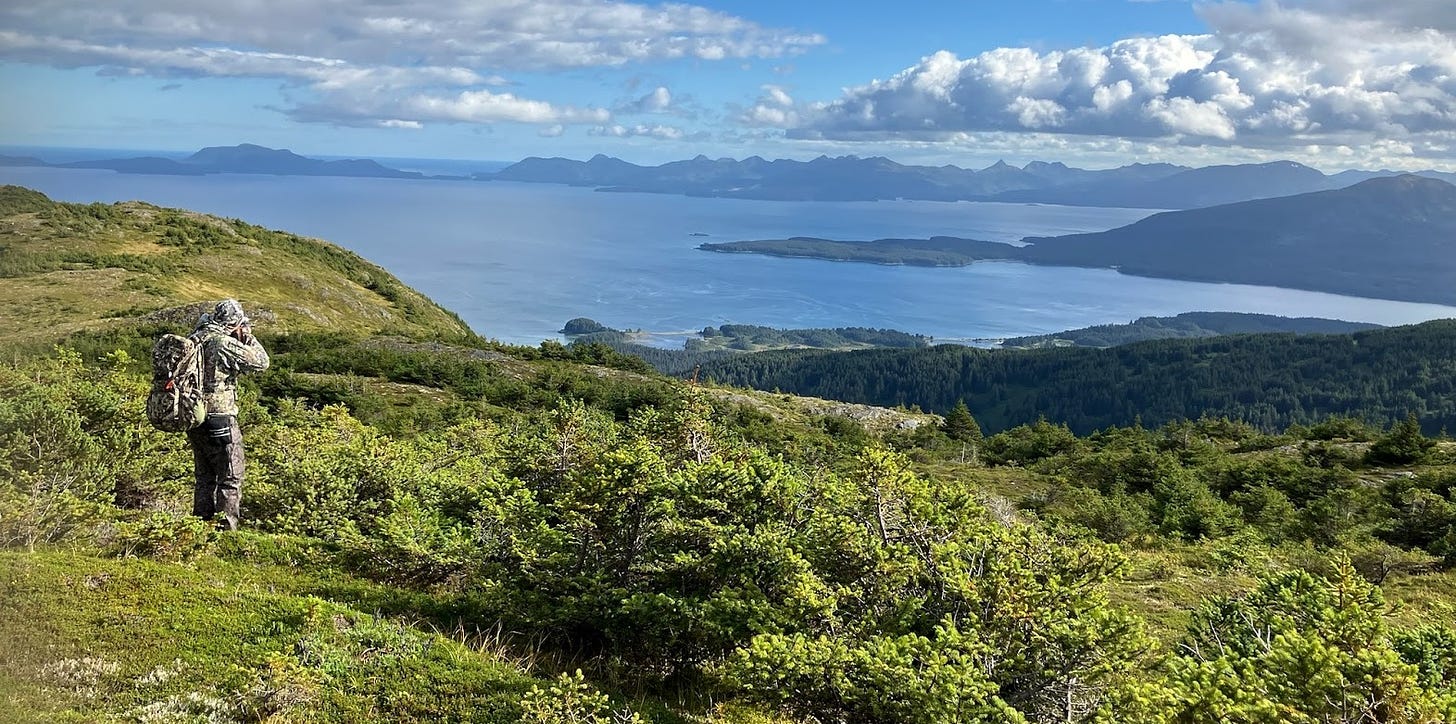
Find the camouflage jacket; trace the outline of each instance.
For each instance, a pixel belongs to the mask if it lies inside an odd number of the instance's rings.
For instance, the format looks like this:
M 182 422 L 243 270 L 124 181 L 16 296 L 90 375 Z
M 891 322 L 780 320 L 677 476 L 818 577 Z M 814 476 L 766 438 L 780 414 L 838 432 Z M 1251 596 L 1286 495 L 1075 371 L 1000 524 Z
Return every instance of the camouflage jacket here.
M 236 391 L 238 378 L 241 374 L 265 370 L 269 365 L 269 356 L 255 338 L 246 344 L 229 335 L 227 330 L 216 324 L 208 323 L 198 328 L 193 334 L 193 339 L 203 345 L 203 389 L 207 405 L 207 412 L 211 415 L 237 415 L 238 411 Z

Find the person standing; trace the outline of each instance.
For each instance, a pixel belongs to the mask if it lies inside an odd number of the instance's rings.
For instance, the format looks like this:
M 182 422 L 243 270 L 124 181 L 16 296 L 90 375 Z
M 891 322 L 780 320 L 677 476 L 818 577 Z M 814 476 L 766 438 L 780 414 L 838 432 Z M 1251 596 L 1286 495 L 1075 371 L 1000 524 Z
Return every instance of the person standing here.
M 240 522 L 241 490 L 244 472 L 244 457 L 241 431 L 238 422 L 237 383 L 240 375 L 265 370 L 269 365 L 268 354 L 252 334 L 250 321 L 236 299 L 224 299 L 217 304 L 210 315 L 203 315 L 191 338 L 202 346 L 202 385 L 207 411 L 205 422 L 187 432 L 194 459 L 195 484 L 193 514 L 205 520 L 212 520 L 220 513 L 224 519 L 217 525 L 228 530 L 236 530 Z

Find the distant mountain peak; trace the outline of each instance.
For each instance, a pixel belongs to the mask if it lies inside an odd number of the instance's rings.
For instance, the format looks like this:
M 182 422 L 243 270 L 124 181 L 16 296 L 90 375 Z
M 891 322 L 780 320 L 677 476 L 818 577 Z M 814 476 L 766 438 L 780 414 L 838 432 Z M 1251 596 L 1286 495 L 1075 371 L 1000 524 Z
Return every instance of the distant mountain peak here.
M 1443 180 L 1414 174 L 1407 174 L 1372 178 L 1338 190 L 1338 193 L 1354 196 L 1388 196 L 1404 201 L 1414 201 L 1418 199 L 1425 204 L 1434 201 L 1443 202 L 1452 208 L 1456 208 L 1456 186 Z
M 251 143 L 245 143 L 232 146 L 219 146 L 205 147 L 183 160 L 183 163 L 215 164 L 239 160 L 268 159 L 309 160 L 286 149 L 275 149 Z

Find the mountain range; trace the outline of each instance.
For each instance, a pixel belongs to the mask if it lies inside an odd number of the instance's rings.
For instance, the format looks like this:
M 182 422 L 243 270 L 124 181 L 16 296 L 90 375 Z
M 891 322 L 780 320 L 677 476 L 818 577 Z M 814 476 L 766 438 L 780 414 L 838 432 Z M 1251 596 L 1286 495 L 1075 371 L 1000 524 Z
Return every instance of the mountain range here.
M 83 169 L 107 169 L 124 173 L 166 175 L 201 175 L 227 173 L 304 176 L 332 176 L 388 178 L 427 178 L 424 174 L 390 168 L 368 159 L 324 160 L 305 157 L 286 150 L 268 148 L 251 143 L 232 146 L 207 147 L 181 160 L 152 156 L 108 159 L 52 164 L 33 157 L 0 157 L 0 166 L 40 166 Z
M 710 159 L 705 156 L 653 166 L 640 166 L 600 154 L 587 161 L 530 157 L 498 172 L 474 174 L 476 179 L 589 186 L 602 191 L 662 193 L 695 196 L 794 201 L 860 201 L 897 199 L 951 201 L 985 201 L 1138 208 L 1183 209 L 1339 188 L 1372 178 L 1400 175 L 1392 171 L 1350 171 L 1331 175 L 1291 161 L 1195 168 L 1166 164 L 1135 164 L 1107 170 L 1088 170 L 1039 161 L 1020 167 L 1001 162 L 977 171 L 950 165 L 936 167 L 904 165 L 882 157 L 824 156 L 808 161 L 749 159 Z M 1456 174 L 1424 170 L 1419 174 L 1456 183 Z
M 1331 175 L 1291 161 L 1196 168 L 1167 164 L 1133 164 L 1106 170 L 1077 169 L 1058 162 L 1035 161 L 1020 167 L 1001 162 L 976 171 L 952 165 L 932 166 L 906 165 L 882 157 L 824 156 L 808 161 L 698 157 L 646 167 L 602 154 L 585 161 L 562 158 L 529 157 L 496 172 L 477 172 L 468 177 L 476 180 L 566 184 L 606 191 L 790 201 L 856 201 L 889 200 L 982 201 L 1163 209 L 1185 209 L 1340 188 L 1373 178 L 1400 175 L 1394 171 L 1347 171 Z M 30 156 L 0 156 L 0 166 L 45 166 L 100 169 L 142 174 L 196 175 L 223 173 L 400 178 L 445 178 L 391 168 L 371 160 L 321 160 L 251 144 L 205 148 L 181 160 L 151 156 L 52 164 Z M 1417 174 L 1456 183 L 1456 174 L 1422 170 Z
M 1456 304 L 1456 185 L 1415 175 L 1370 179 L 1345 188 L 1156 214 L 1132 224 L 1105 232 L 1025 239 L 1023 246 L 949 237 L 861 242 L 803 238 L 702 244 L 703 250 L 876 263 L 953 266 L 988 260 L 1010 260 L 1044 265 L 1108 268 L 1139 276 L 1274 286 L 1394 300 Z

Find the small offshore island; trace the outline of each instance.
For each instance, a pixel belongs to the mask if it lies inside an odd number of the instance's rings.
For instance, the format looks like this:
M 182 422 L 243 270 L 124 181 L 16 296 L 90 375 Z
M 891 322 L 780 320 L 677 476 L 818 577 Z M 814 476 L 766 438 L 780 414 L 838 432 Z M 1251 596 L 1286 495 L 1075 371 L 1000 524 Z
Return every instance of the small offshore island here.
M 1456 206 L 1456 186 L 1439 180 L 1408 175 L 1368 180 L 1343 189 L 1158 214 L 1107 232 L 1025 238 L 1023 246 L 946 236 L 923 239 L 888 238 L 871 241 L 840 241 L 809 237 L 700 244 L 699 250 L 895 265 L 954 267 L 981 261 L 1016 261 L 1039 265 L 1113 269 L 1128 275 L 1206 282 L 1260 285 L 1402 301 L 1456 305 Z
M 784 257 L 881 264 L 938 267 L 960 267 L 979 261 L 1002 259 L 1019 261 L 1015 253 L 1017 248 L 1007 244 L 944 236 L 925 239 L 881 239 L 869 242 L 841 241 L 810 237 L 794 237 L 786 239 L 707 243 L 699 245 L 699 249 L 723 253 L 748 253 Z

